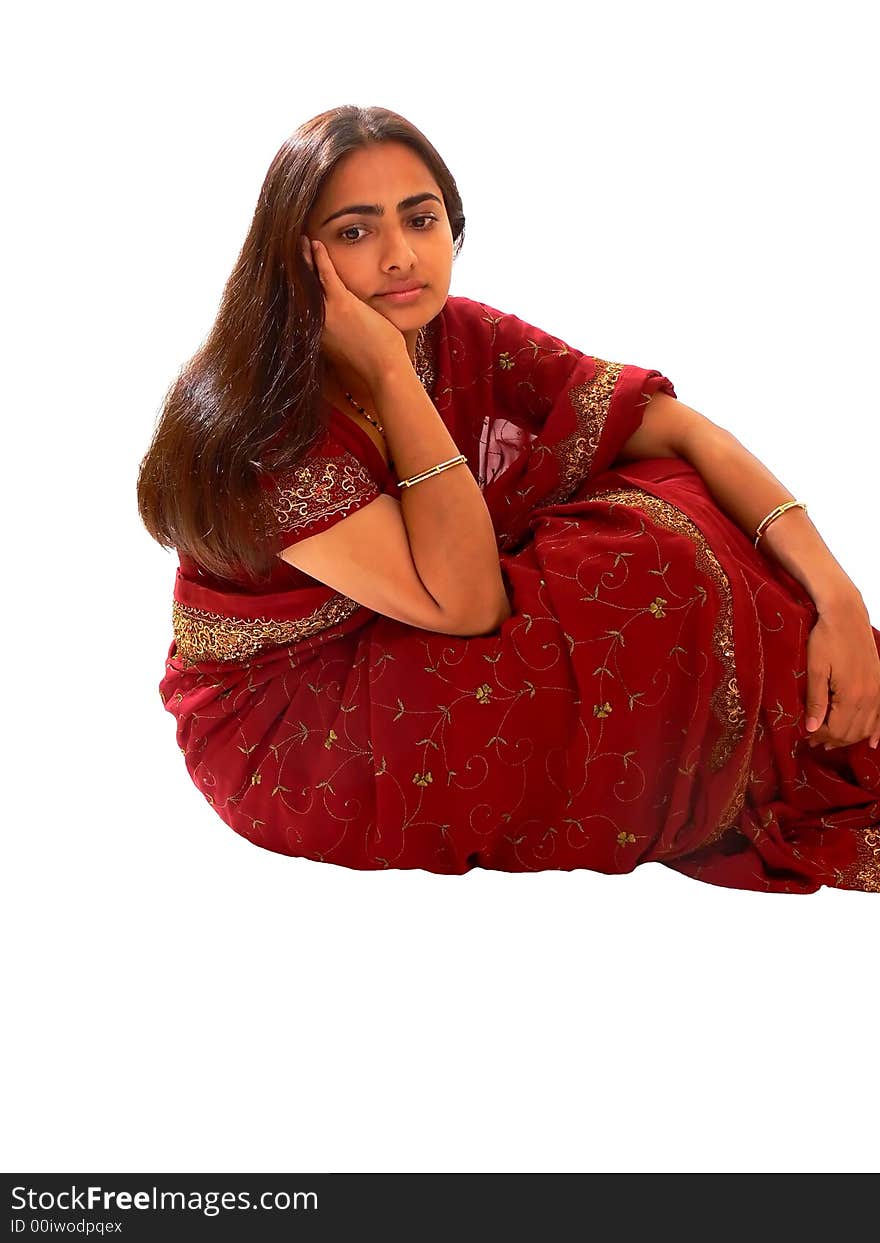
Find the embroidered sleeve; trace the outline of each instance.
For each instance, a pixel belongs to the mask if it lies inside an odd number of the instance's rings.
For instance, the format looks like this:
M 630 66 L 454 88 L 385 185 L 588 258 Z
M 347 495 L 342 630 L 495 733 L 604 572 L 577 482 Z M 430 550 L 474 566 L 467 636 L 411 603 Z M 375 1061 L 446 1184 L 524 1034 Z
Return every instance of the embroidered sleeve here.
M 275 518 L 274 543 L 278 552 L 306 538 L 324 531 L 349 516 L 380 495 L 380 488 L 365 464 L 344 446 L 330 437 L 325 437 L 294 469 L 276 479 L 270 496 Z

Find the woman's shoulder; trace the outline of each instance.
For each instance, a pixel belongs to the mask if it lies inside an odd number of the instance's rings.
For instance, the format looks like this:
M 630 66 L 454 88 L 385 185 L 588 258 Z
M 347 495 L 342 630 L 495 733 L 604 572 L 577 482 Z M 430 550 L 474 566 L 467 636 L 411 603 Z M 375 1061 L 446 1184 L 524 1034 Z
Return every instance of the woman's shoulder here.
M 485 302 L 462 295 L 449 295 L 443 308 L 442 315 L 446 323 L 476 324 L 487 321 L 487 317 L 502 317 L 507 313 Z
M 563 358 L 569 365 L 584 356 L 584 352 L 557 334 L 535 325 L 514 312 L 500 308 L 485 301 L 463 296 L 448 297 L 443 313 L 448 340 L 462 342 L 469 353 L 502 374 L 548 359 Z
M 559 336 L 533 324 L 513 311 L 500 308 L 485 301 L 458 295 L 448 297 L 442 313 L 448 329 L 453 330 L 467 328 L 493 339 L 500 337 L 511 340 L 537 339 L 543 342 L 554 342 L 569 349 Z

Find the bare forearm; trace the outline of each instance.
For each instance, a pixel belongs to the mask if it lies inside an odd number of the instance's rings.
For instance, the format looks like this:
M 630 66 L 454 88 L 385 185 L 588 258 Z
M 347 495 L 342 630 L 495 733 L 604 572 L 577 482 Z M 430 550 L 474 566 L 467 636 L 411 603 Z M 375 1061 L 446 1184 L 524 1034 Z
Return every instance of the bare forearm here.
M 778 505 L 797 498 L 728 431 L 711 423 L 700 427 L 683 447 L 683 454 L 698 472 L 719 505 L 753 541 L 758 524 Z M 834 557 L 807 513 L 802 508 L 791 508 L 773 521 L 765 530 L 758 545 L 759 552 L 777 560 L 789 574 L 802 584 L 819 609 L 852 595 L 861 596 L 857 588 Z
M 477 481 L 466 464 L 458 464 L 408 488 L 399 489 L 399 498 L 415 567 L 425 587 L 443 611 L 456 618 L 471 617 L 484 620 L 487 627 L 498 623 L 510 613 L 499 561 L 497 543 L 492 523 Z M 458 455 L 459 450 L 408 359 L 389 364 L 372 382 L 371 389 L 399 479 L 405 479 Z

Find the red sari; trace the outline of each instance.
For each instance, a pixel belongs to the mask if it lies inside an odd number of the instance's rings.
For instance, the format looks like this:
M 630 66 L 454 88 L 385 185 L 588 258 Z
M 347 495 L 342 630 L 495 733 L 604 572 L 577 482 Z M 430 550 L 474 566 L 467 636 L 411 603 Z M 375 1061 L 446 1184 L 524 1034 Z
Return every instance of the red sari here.
M 515 317 L 464 297 L 450 297 L 427 331 L 432 374 L 421 378 L 481 487 L 494 524 L 512 615 L 491 635 L 463 637 L 427 632 L 371 611 L 280 560 L 267 588 L 213 578 L 183 555 L 175 577 L 172 640 L 160 689 L 192 780 L 224 822 L 256 845 L 281 853 L 358 869 L 413 868 L 458 875 L 476 866 L 511 871 L 584 868 L 614 874 L 656 861 L 703 881 L 741 889 L 809 893 L 823 886 L 880 891 L 880 758 L 865 741 L 832 751 L 807 746 L 804 719 L 806 643 L 818 614 L 806 591 L 720 510 L 695 469 L 678 457 L 611 466 L 656 389 L 677 395 L 661 372 L 591 357 Z M 394 474 L 363 430 L 340 411 L 330 411 L 325 436 L 291 475 L 271 481 L 278 524 L 276 551 L 334 524 L 384 492 L 399 497 Z

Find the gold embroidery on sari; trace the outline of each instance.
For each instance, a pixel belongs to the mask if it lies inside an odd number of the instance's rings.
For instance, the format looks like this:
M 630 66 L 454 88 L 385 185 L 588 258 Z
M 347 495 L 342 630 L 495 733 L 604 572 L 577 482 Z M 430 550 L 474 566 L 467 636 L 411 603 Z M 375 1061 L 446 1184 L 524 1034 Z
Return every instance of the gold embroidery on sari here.
M 725 765 L 744 734 L 746 714 L 741 702 L 736 673 L 733 627 L 732 595 L 728 578 L 702 532 L 682 511 L 668 502 L 636 487 L 606 489 L 588 494 L 588 499 L 631 505 L 646 511 L 652 520 L 685 535 L 694 542 L 696 553 L 695 564 L 697 569 L 709 576 L 715 584 L 721 600 L 713 632 L 713 651 L 725 671 L 711 696 L 711 707 L 723 730 L 713 747 L 709 763 L 712 772 L 717 772 Z M 702 845 L 716 841 L 738 816 L 744 802 L 750 764 L 747 759 L 738 773 L 736 786 L 718 824 Z
M 836 878 L 835 884 L 843 888 L 873 892 L 880 892 L 880 824 L 859 831 L 858 851 L 856 861 Z
M 439 325 L 440 321 L 438 316 L 420 329 L 416 340 L 415 359 L 415 368 L 422 384 L 430 396 L 433 392 L 436 381 L 437 352 Z
M 337 593 L 309 615 L 301 619 L 280 621 L 264 618 L 237 618 L 205 611 L 174 601 L 172 607 L 172 623 L 176 646 L 175 659 L 181 659 L 185 668 L 202 661 L 246 661 L 267 648 L 298 642 L 337 624 L 347 618 L 360 606 L 358 602 Z
M 560 482 L 556 490 L 540 501 L 542 506 L 563 502 L 590 473 L 606 420 L 613 393 L 624 364 L 594 358 L 595 374 L 589 381 L 571 388 L 569 395 L 576 412 L 577 423 L 570 435 L 550 447 L 558 465 Z
M 285 486 L 278 488 L 272 498 L 272 506 L 277 519 L 279 532 L 298 532 L 322 517 L 348 511 L 366 499 L 378 496 L 378 487 L 367 467 L 352 453 L 347 450 L 339 456 L 319 455 L 295 467 L 285 478 Z

